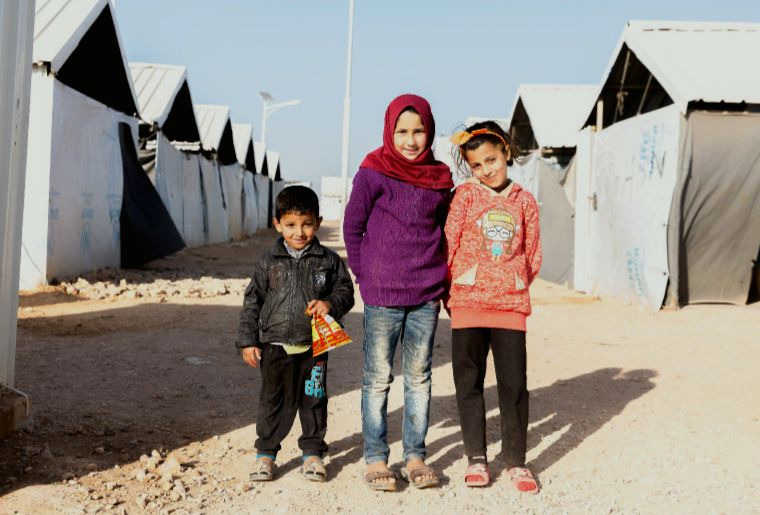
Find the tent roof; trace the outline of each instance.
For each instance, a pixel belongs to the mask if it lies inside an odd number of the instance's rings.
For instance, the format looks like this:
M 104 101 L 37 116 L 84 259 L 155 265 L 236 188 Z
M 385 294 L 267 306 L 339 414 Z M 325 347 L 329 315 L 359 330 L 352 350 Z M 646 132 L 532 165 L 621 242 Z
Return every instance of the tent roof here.
M 269 175 L 273 181 L 281 180 L 280 163 L 280 153 L 275 151 L 267 150 L 266 152 L 268 171 L 269 169 Z
M 140 115 L 143 120 L 162 126 L 166 120 L 173 105 L 175 99 L 181 88 L 187 81 L 187 75 L 185 66 L 179 66 L 159 64 L 130 62 L 129 66 L 134 87 L 137 96 Z
M 264 172 L 268 169 L 267 160 L 267 154 L 266 147 L 265 143 L 261 142 L 254 142 L 254 151 L 256 171 L 257 173 L 266 175 L 269 174 Z
M 519 87 L 514 99 L 511 113 L 508 123 L 509 130 L 520 122 L 518 104 L 522 104 L 526 114 L 536 142 L 539 147 L 549 148 L 576 147 L 578 131 L 594 100 L 598 89 L 596 85 L 536 85 L 524 84 Z
M 238 161 L 241 165 L 245 165 L 245 158 L 249 145 L 252 146 L 252 124 L 233 123 L 232 125 L 233 137 L 235 146 L 236 154 Z
M 247 169 L 255 173 L 255 159 L 253 159 L 255 154 L 252 139 L 253 129 L 251 124 L 245 124 L 233 123 L 232 128 L 235 150 L 238 162 Z
M 625 27 L 597 90 L 596 98 L 600 98 L 604 85 L 625 45 L 654 76 L 681 111 L 686 112 L 689 102 L 698 101 L 709 103 L 760 103 L 760 69 L 747 63 L 746 56 L 760 54 L 760 24 L 717 22 L 631 21 Z
M 131 103 L 136 106 L 135 96 L 127 67 L 123 44 L 121 40 L 112 7 L 108 0 L 48 0 L 36 2 L 33 53 L 33 63 L 48 63 L 53 73 L 58 73 L 80 44 L 92 26 L 107 9 L 109 14 L 128 84 L 128 88 L 131 95 Z M 93 72 L 93 77 L 97 79 L 97 74 Z
M 230 108 L 226 105 L 215 105 L 195 104 L 195 109 L 202 145 L 205 151 L 216 152 L 218 161 L 224 164 L 229 164 L 237 162 L 230 120 Z

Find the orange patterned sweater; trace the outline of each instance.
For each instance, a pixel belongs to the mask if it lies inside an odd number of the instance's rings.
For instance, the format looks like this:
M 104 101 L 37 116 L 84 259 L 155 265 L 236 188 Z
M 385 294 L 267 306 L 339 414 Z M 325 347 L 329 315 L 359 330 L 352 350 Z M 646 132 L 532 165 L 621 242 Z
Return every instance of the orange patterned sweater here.
M 452 328 L 485 327 L 525 330 L 525 319 L 531 312 L 529 287 L 540 270 L 542 258 L 537 204 L 533 196 L 514 182 L 498 193 L 483 185 L 475 177 L 456 188 L 445 227 L 448 252 L 449 286 L 446 305 L 451 314 Z

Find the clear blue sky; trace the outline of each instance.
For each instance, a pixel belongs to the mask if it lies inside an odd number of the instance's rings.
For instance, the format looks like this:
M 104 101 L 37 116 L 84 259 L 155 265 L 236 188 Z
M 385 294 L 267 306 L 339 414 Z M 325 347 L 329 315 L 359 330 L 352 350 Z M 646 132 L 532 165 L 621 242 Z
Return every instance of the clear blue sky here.
M 439 133 L 449 132 L 467 116 L 507 117 L 519 83 L 598 83 L 627 20 L 638 19 L 734 21 L 760 21 L 760 2 L 753 0 L 592 0 L 470 1 L 356 0 L 349 175 L 353 174 L 364 155 L 381 144 L 383 115 L 388 102 L 399 93 L 414 92 L 431 101 Z M 117 0 L 117 19 L 128 60 L 186 65 L 194 102 L 230 105 L 233 122 L 253 123 L 255 139 L 260 139 L 261 103 L 256 91 L 269 91 L 279 100 L 301 98 L 302 104 L 280 110 L 268 118 L 268 147 L 282 153 L 282 170 L 286 179 L 311 179 L 318 189 L 321 175 L 339 175 L 347 38 L 348 0 Z

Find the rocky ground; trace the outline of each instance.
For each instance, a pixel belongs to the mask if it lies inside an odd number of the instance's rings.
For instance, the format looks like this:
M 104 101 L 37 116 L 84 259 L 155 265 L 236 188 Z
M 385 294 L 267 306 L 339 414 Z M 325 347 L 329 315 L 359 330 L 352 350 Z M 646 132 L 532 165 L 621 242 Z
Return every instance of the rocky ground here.
M 755 392 L 760 391 L 760 303 L 743 306 L 706 305 L 653 313 L 612 301 L 585 296 L 539 280 L 533 287 L 534 313 L 529 322 L 529 382 L 531 397 L 528 458 L 543 487 L 538 496 L 517 495 L 500 472 L 498 415 L 493 371 L 487 375 L 489 453 L 496 479 L 490 488 L 472 491 L 462 485 L 463 460 L 450 365 L 450 327 L 445 314 L 441 317 L 435 347 L 428 462 L 444 473 L 443 487 L 423 492 L 407 487 L 390 494 L 371 493 L 362 483 L 360 414 L 361 302 L 344 322 L 356 342 L 330 355 L 329 483 L 306 483 L 300 475 L 296 428 L 283 444 L 276 481 L 253 485 L 245 479 L 254 457 L 255 417 L 259 384 L 258 372 L 245 367 L 232 347 L 249 265 L 274 239 L 268 231 L 246 241 L 183 251 L 139 271 L 106 270 L 22 295 L 20 308 L 16 387 L 30 395 L 33 414 L 26 428 L 0 443 L 0 513 L 198 513 L 371 512 L 436 513 L 447 512 L 524 513 L 760 513 L 760 403 Z M 389 401 L 389 436 L 394 466 L 400 467 L 401 380 L 395 382 Z M 339 250 L 336 228 L 328 225 L 319 232 L 322 240 Z

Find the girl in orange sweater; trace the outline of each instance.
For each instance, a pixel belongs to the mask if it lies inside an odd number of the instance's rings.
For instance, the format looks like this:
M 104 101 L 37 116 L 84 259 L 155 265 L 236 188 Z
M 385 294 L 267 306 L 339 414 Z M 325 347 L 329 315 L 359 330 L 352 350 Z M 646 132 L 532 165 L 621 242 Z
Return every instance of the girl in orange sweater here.
M 445 227 L 450 283 L 446 306 L 451 316 L 452 338 L 452 362 L 458 407 L 468 465 L 464 482 L 469 486 L 485 486 L 491 481 L 486 457 L 485 410 L 483 391 L 489 347 L 493 353 L 497 382 L 502 438 L 502 453 L 507 465 L 506 472 L 515 488 L 522 492 L 538 493 L 538 484 L 525 463 L 529 403 L 526 376 L 526 318 L 531 312 L 529 287 L 539 271 L 542 258 L 539 231 L 538 206 L 533 196 L 508 178 L 511 151 L 508 137 L 497 123 L 489 121 L 475 124 L 451 137 L 459 152 L 459 170 L 470 178 L 456 189 Z

